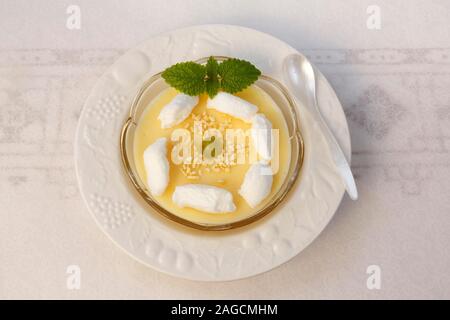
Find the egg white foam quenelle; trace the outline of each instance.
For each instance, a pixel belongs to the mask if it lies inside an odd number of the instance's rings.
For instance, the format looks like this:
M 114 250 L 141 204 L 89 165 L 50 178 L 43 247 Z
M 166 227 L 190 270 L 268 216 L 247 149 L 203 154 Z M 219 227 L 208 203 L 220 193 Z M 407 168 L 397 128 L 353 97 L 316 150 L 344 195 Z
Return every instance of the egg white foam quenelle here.
M 199 96 L 190 96 L 182 93 L 175 96 L 171 101 L 171 102 L 164 106 L 159 115 L 158 118 L 160 120 L 162 128 L 170 128 L 180 123 L 186 119 L 190 114 L 195 106 L 199 103 Z
M 166 155 L 167 153 L 167 138 L 159 138 L 152 144 L 147 147 L 144 152 L 144 164 L 146 172 L 147 178 L 147 184 L 151 194 L 155 196 L 159 196 L 163 194 L 167 187 L 169 182 L 169 163 Z
M 248 170 L 245 175 L 244 180 L 239 190 L 239 194 L 243 197 L 250 207 L 254 208 L 262 202 L 270 193 L 272 188 L 273 178 L 272 170 L 269 164 L 262 162 L 258 162 L 253 164 Z
M 177 186 L 172 196 L 173 202 L 180 207 L 188 207 L 210 213 L 226 213 L 235 211 L 236 207 L 233 201 L 233 197 L 231 193 L 225 189 L 213 186 L 202 184 L 184 184 L 186 185 Z
M 258 112 L 258 107 L 250 103 L 245 100 L 231 94 L 224 92 L 220 92 L 213 98 L 208 98 L 207 107 L 232 116 L 240 119 L 251 124 L 253 116 Z
M 267 119 L 265 115 L 258 113 L 253 117 L 252 121 L 251 136 L 256 150 L 262 159 L 267 160 L 271 160 L 271 151 L 272 143 L 271 139 L 272 131 L 271 133 L 272 127 L 272 123 Z

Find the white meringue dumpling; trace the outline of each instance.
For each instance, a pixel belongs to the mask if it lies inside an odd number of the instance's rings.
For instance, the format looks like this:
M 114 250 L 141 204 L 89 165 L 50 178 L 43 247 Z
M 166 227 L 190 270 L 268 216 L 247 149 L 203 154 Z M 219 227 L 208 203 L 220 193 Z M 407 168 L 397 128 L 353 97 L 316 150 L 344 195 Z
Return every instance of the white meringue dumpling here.
M 191 113 L 194 107 L 198 104 L 199 100 L 198 96 L 191 96 L 184 94 L 180 93 L 173 98 L 168 104 L 163 107 L 159 114 L 158 118 L 161 123 L 161 128 L 171 128 L 185 120 Z

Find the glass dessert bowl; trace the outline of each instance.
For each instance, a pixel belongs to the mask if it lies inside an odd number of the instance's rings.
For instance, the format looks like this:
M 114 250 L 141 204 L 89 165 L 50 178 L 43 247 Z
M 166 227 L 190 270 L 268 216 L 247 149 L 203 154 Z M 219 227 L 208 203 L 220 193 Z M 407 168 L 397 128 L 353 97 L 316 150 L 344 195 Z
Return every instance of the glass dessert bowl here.
M 304 155 L 304 146 L 299 123 L 299 114 L 293 98 L 280 82 L 262 74 L 252 86 L 234 95 L 239 98 L 258 106 L 261 113 L 269 119 L 276 131 L 277 143 L 273 143 L 272 152 L 276 149 L 276 158 L 270 160 L 273 171 L 270 193 L 259 204 L 251 206 L 242 196 L 243 180 L 252 165 L 250 161 L 239 163 L 225 162 L 197 163 L 190 157 L 191 163 L 170 161 L 170 181 L 166 190 L 160 195 L 155 196 L 148 188 L 146 167 L 143 159 L 146 148 L 159 138 L 164 137 L 168 140 L 167 154 L 169 159 L 178 143 L 172 135 L 175 129 L 182 129 L 195 133 L 196 122 L 204 129 L 218 130 L 225 133 L 227 129 L 248 130 L 250 125 L 242 121 L 206 107 L 209 101 L 207 96 L 202 95 L 189 117 L 170 129 L 161 128 L 158 116 L 163 108 L 177 95 L 177 91 L 169 86 L 159 73 L 153 76 L 145 82 L 134 99 L 130 109 L 129 117 L 123 125 L 120 143 L 121 155 L 126 174 L 141 197 L 158 213 L 171 220 L 195 229 L 215 231 L 237 228 L 251 223 L 276 210 L 279 205 L 293 187 L 300 173 Z M 235 209 L 231 212 L 211 213 L 188 207 L 180 207 L 172 201 L 175 190 L 179 185 L 204 184 L 229 190 L 233 197 Z M 244 151 L 247 161 L 254 149 L 250 144 Z M 228 57 L 213 57 L 220 62 Z M 196 62 L 205 63 L 208 58 L 203 58 Z M 252 189 L 251 183 L 247 183 L 247 189 Z M 214 139 L 206 144 L 207 149 Z M 202 143 L 202 154 L 204 150 L 205 143 Z

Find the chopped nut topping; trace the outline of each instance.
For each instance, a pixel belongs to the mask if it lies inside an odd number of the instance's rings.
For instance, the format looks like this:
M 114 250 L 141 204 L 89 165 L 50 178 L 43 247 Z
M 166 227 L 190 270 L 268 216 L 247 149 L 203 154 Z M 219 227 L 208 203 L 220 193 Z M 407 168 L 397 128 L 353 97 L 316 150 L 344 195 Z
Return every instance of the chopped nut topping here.
M 212 157 L 210 163 L 195 163 L 195 161 L 189 164 L 183 164 L 179 166 L 182 173 L 189 179 L 198 179 L 201 175 L 210 173 L 211 171 L 216 172 L 230 172 L 232 166 L 237 165 L 233 159 L 229 160 L 226 154 L 224 157 Z M 227 129 L 231 128 L 231 119 L 227 119 L 219 121 L 212 115 L 205 111 L 203 113 L 199 114 L 192 113 L 190 117 L 192 121 L 185 124 L 184 128 L 194 133 L 194 122 L 196 121 L 200 122 L 203 133 L 204 132 L 209 129 L 217 129 L 225 138 Z M 248 146 L 241 146 L 237 145 L 237 152 L 248 151 Z

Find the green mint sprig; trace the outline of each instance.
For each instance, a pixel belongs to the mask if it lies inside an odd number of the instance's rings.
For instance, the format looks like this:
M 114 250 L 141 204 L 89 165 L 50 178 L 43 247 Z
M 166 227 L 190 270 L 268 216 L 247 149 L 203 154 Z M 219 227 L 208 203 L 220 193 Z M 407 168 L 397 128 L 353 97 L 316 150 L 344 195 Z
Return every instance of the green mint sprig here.
M 247 61 L 233 58 L 231 58 L 220 63 L 211 56 L 205 65 L 200 64 L 193 62 L 186 62 L 178 63 L 170 67 L 163 71 L 162 76 L 169 85 L 181 92 L 192 96 L 199 95 L 206 92 L 211 99 L 221 90 L 232 94 L 243 90 L 255 82 L 262 73 L 254 65 Z

